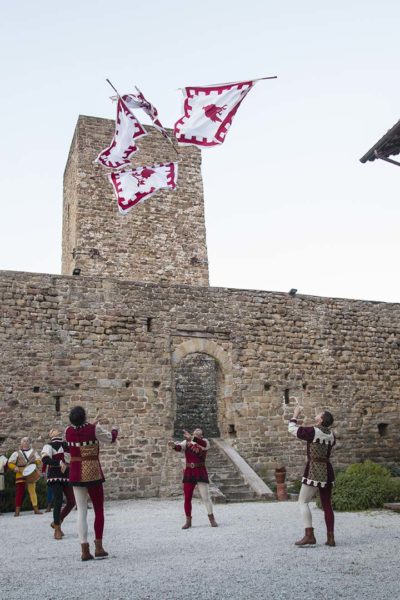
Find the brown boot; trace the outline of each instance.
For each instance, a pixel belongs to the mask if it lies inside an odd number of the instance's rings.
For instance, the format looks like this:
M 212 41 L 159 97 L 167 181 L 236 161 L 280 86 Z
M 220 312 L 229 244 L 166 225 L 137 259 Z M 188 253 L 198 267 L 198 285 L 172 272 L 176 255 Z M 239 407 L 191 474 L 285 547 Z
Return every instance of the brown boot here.
M 337 546 L 336 545 L 334 537 L 334 533 L 332 532 L 328 532 L 327 535 L 327 540 L 325 544 L 325 545 L 333 547 Z
M 214 513 L 212 513 L 208 515 L 209 520 L 212 527 L 218 527 L 218 525 L 213 514 Z
M 50 523 L 51 528 L 56 529 L 57 526 L 55 525 L 54 521 Z M 65 534 L 64 533 L 61 528 L 61 524 L 59 525 L 60 529 L 61 535 L 63 538 Z M 61 522 L 62 524 L 62 521 Z
M 316 540 L 314 534 L 314 529 L 312 528 L 306 528 L 304 537 L 300 540 L 296 542 L 295 543 L 296 546 L 303 547 L 313 546 L 316 544 Z
M 20 507 L 16 507 L 15 510 L 14 516 L 17 517 L 21 516 L 20 515 L 21 508 Z
M 94 559 L 93 555 L 90 552 L 89 547 L 89 543 L 81 543 L 81 551 L 82 549 L 81 559 L 82 561 L 86 561 Z
M 104 549 L 102 545 L 102 541 L 101 539 L 99 540 L 95 540 L 95 558 L 104 558 L 108 557 L 108 554 Z
M 192 518 L 187 516 L 186 517 L 186 522 L 182 527 L 183 530 L 191 528 L 192 524 Z
M 35 506 L 33 506 L 34 513 L 37 515 L 41 515 L 43 514 L 39 509 L 37 505 Z
M 55 525 L 54 528 L 54 539 L 59 540 L 61 540 L 63 536 L 60 525 Z

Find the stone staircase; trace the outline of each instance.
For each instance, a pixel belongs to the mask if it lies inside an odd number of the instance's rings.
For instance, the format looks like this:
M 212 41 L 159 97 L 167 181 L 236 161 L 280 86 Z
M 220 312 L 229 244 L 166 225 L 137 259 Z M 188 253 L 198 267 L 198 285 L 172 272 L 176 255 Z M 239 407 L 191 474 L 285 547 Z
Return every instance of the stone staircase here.
M 214 502 L 247 502 L 265 500 L 256 495 L 249 485 L 240 474 L 231 460 L 211 441 L 211 447 L 207 454 L 207 468 L 210 480 L 210 491 Z

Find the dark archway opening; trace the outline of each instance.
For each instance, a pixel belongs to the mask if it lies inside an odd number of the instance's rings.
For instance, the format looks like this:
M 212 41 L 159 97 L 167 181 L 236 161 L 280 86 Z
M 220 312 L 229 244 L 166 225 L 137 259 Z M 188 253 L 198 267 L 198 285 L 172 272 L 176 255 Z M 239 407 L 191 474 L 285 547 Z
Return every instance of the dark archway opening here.
M 175 369 L 175 380 L 176 414 L 174 426 L 174 434 L 175 438 L 181 438 L 183 430 L 193 431 L 197 427 L 201 427 L 205 437 L 221 437 L 218 425 L 218 402 L 220 371 L 218 363 L 213 357 L 203 353 L 194 353 L 188 355 L 179 362 Z

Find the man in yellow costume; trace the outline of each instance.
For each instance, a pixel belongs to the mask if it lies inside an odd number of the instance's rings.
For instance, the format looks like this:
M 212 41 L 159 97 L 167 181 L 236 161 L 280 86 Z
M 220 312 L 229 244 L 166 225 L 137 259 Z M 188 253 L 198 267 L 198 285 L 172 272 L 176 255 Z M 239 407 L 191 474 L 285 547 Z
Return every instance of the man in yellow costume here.
M 23 475 L 23 472 L 26 467 L 30 465 L 36 465 L 37 467 L 42 463 L 39 454 L 32 448 L 30 440 L 28 437 L 23 437 L 21 441 L 20 449 L 16 451 L 9 457 L 8 464 L 9 469 L 16 473 L 16 485 L 15 508 L 15 515 L 16 517 L 20 516 L 20 513 L 26 485 L 34 512 L 36 514 L 42 514 L 38 507 L 38 503 L 36 491 L 36 482 L 27 483 Z

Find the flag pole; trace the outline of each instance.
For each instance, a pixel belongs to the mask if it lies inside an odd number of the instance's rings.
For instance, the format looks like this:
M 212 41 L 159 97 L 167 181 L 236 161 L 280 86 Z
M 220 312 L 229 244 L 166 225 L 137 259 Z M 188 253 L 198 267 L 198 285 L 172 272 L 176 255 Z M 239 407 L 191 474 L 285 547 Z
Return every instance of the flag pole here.
M 279 77 L 277 76 L 266 76 L 268 77 L 263 77 L 254 79 L 250 79 L 246 80 L 232 82 L 220 83 L 208 84 L 205 86 L 187 86 L 178 88 L 178 90 L 183 90 L 187 87 L 214 87 L 219 86 L 232 85 L 242 83 L 246 81 L 250 81 L 253 83 L 263 80 L 276 79 Z
M 118 91 L 108 78 L 106 78 L 107 83 L 108 83 L 115 92 L 116 93 L 118 98 L 122 101 L 126 109 L 133 116 L 135 116 L 124 101 Z M 170 139 L 168 135 L 167 138 L 169 142 L 173 148 L 176 154 L 179 156 L 179 152 L 176 148 L 171 139 Z M 139 89 L 135 86 L 137 90 L 141 93 Z
M 108 78 L 106 78 L 107 83 L 110 85 L 115 92 L 117 94 L 118 98 L 122 98 L 121 97 L 118 91 L 117 90 Z
M 166 138 L 174 150 L 177 155 L 180 156 L 180 154 L 169 135 L 165 131 L 165 135 L 157 128 L 159 127 L 155 127 L 158 132 L 165 138 Z M 135 85 L 135 88 L 139 94 L 143 97 L 144 97 L 140 89 Z

